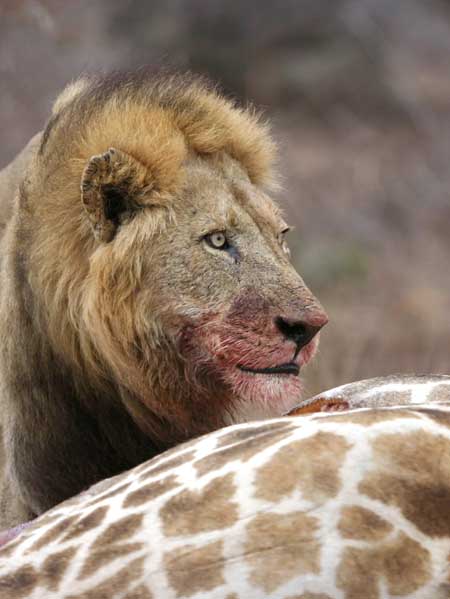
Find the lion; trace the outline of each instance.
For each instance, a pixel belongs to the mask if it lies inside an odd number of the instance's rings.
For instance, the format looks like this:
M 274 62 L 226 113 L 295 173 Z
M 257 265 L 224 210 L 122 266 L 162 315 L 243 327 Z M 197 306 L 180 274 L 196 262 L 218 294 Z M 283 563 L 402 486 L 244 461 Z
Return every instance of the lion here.
M 278 415 L 298 403 L 301 387 L 299 371 L 315 355 L 319 331 L 328 319 L 322 307 L 291 265 L 285 237 L 288 227 L 272 198 L 276 178 L 275 147 L 267 124 L 252 107 L 239 107 L 204 80 L 191 75 L 153 74 L 143 70 L 131 73 L 84 77 L 70 85 L 58 98 L 45 130 L 35 138 L 17 164 L 1 174 L 1 204 L 5 216 L 1 250 L 0 329 L 0 395 L 4 453 L 2 466 L 1 525 L 7 527 L 29 520 L 100 480 L 130 468 L 183 441 L 233 423 Z

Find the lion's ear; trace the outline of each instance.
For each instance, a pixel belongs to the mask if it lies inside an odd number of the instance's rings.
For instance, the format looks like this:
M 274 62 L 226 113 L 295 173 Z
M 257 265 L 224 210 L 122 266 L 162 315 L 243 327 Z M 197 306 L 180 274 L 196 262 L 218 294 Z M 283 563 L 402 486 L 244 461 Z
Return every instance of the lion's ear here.
M 112 240 L 120 224 L 126 221 L 140 206 L 140 200 L 144 193 L 150 192 L 151 186 L 146 181 L 147 169 L 138 161 L 126 153 L 111 147 L 106 153 L 94 156 L 90 159 L 83 172 L 81 184 L 81 198 L 96 238 L 104 243 Z

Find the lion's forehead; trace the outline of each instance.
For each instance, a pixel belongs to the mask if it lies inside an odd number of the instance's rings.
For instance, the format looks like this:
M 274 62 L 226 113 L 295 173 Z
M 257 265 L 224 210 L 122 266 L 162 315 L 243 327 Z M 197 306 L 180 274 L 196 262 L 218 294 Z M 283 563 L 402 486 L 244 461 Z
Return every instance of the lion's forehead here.
M 248 177 L 236 161 L 229 158 L 225 161 L 210 161 L 203 159 L 191 161 L 186 165 L 187 173 L 184 184 L 176 199 L 175 208 L 186 215 L 189 222 L 193 227 L 197 223 L 200 228 L 212 228 L 223 229 L 232 228 L 244 230 L 252 229 L 265 232 L 275 238 L 287 226 L 276 203 L 264 192 L 249 181 Z M 235 169 L 230 169 L 230 163 L 235 163 Z

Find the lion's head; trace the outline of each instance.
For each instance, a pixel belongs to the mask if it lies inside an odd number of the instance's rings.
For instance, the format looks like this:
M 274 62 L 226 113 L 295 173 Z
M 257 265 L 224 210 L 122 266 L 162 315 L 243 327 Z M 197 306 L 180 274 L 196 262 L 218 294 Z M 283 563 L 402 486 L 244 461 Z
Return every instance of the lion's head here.
M 105 393 L 124 402 L 139 426 L 163 444 L 258 414 L 279 414 L 298 402 L 301 387 L 299 372 L 316 351 L 318 330 L 328 321 L 324 311 L 291 265 L 284 235 L 289 228 L 268 193 L 273 176 L 272 163 L 274 149 L 266 127 L 251 109 L 241 110 L 200 81 L 171 76 L 154 80 L 144 75 L 85 80 L 71 87 L 57 103 L 37 158 L 36 176 L 28 183 L 32 217 L 29 223 L 33 279 L 31 285 L 40 306 L 39 326 L 47 332 L 53 350 L 61 356 L 79 381 L 80 393 Z

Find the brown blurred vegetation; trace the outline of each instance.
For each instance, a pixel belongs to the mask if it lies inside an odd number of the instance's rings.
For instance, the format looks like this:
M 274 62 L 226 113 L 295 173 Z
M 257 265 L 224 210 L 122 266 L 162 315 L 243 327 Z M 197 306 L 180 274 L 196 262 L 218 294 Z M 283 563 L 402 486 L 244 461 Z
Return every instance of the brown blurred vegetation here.
M 64 83 L 84 71 L 167 63 L 207 74 L 219 81 L 227 92 L 263 107 L 274 123 L 274 131 L 280 145 L 286 210 L 295 228 L 290 238 L 295 264 L 327 308 L 332 319 L 322 337 L 321 354 L 306 376 L 309 393 L 349 381 L 394 372 L 450 372 L 450 3 L 446 0 L 270 0 L 239 2 L 235 0 L 113 0 L 65 2 L 54 0 L 0 0 L 0 93 L 1 165 L 6 164 L 47 118 L 51 102 Z

